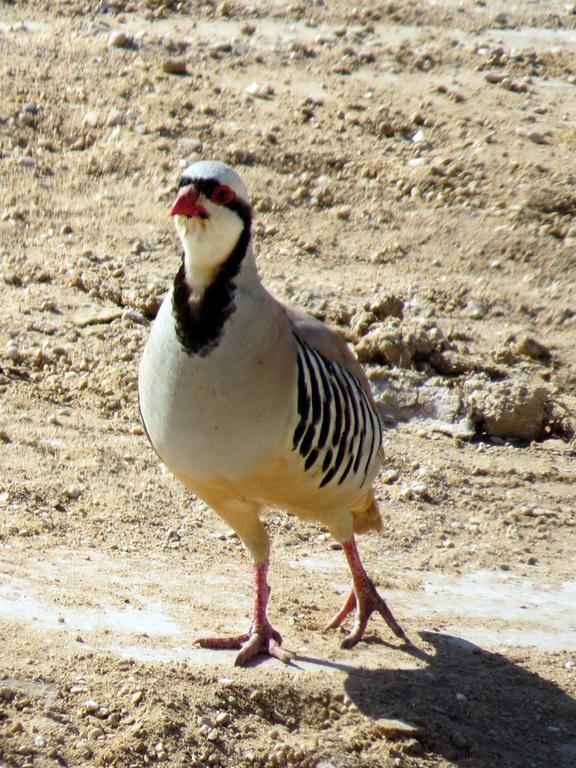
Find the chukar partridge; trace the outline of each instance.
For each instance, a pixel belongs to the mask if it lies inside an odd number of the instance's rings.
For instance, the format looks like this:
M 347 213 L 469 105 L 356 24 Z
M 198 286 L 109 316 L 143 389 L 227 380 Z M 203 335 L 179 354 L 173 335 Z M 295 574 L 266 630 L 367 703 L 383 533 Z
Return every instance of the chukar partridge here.
M 336 628 L 355 610 L 354 625 L 342 644 L 347 649 L 362 639 L 370 614 L 378 611 L 398 638 L 407 638 L 363 568 L 353 534 L 382 528 L 371 485 L 382 463 L 381 428 L 365 374 L 341 337 L 321 322 L 276 300 L 263 286 L 256 269 L 252 248 L 251 213 L 246 186 L 234 170 L 221 162 L 200 161 L 183 173 L 171 212 L 184 250 L 181 265 L 154 323 L 142 357 L 139 379 L 140 409 L 146 432 L 160 458 L 176 477 L 235 530 L 253 557 L 254 605 L 250 631 L 235 637 L 210 637 L 195 641 L 204 647 L 241 649 L 235 664 L 241 665 L 260 652 L 289 662 L 291 655 L 281 647 L 282 638 L 267 619 L 267 607 L 270 591 L 267 579 L 270 549 L 269 538 L 259 516 L 267 506 L 280 507 L 302 519 L 319 521 L 341 543 L 352 574 L 352 592 L 326 628 Z

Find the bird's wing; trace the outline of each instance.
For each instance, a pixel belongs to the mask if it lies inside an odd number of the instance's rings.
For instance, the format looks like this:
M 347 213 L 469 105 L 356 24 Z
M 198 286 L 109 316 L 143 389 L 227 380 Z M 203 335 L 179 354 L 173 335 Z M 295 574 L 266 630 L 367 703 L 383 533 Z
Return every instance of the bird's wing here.
M 337 397 L 328 397 L 333 405 L 327 407 L 335 423 L 329 435 L 340 434 L 338 446 L 347 446 L 346 457 L 336 458 L 323 478 L 321 487 L 330 478 L 334 477 L 336 482 L 344 465 L 349 461 L 344 476 L 350 467 L 350 456 L 355 457 L 354 472 L 358 472 L 360 468 L 359 456 L 369 457 L 366 469 L 375 462 L 381 464 L 383 457 L 381 425 L 369 382 L 363 369 L 356 359 L 345 341 L 337 332 L 301 310 L 289 306 L 284 307 L 298 342 L 318 352 L 320 357 L 328 361 L 329 370 L 325 371 L 330 382 L 324 381 L 321 400 L 325 399 L 326 390 L 330 390 L 334 396 L 338 388 L 337 381 L 345 381 L 349 373 L 357 384 L 348 388 L 348 394 L 341 400 Z M 382 520 L 372 489 L 366 498 L 365 506 L 354 513 L 354 530 L 359 533 L 369 530 L 381 530 Z M 304 450 L 305 436 L 297 447 L 305 458 L 315 455 L 317 445 L 313 442 Z M 347 437 L 345 424 L 350 428 L 350 432 L 354 432 L 352 425 L 359 426 L 363 437 Z M 322 367 L 320 359 L 314 359 L 311 366 L 316 370 Z M 337 400 L 342 411 L 338 416 L 334 410 Z M 299 428 L 309 425 L 309 420 L 304 419 Z M 348 372 L 343 377 L 336 368 Z M 304 376 L 304 385 L 308 386 L 308 377 Z M 298 429 L 294 437 L 297 442 Z M 322 443 L 320 431 L 320 439 L 316 443 Z
M 361 386 L 375 410 L 376 406 L 370 384 L 363 368 L 354 356 L 346 342 L 339 333 L 322 322 L 299 309 L 286 304 L 283 305 L 297 337 L 306 344 L 316 350 L 327 359 L 342 366 L 352 374 Z

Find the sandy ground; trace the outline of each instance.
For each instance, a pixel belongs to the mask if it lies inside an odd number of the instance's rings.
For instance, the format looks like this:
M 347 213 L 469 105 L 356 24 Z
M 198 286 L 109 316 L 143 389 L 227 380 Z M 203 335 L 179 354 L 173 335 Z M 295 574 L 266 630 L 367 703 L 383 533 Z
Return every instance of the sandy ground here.
M 576 382 L 576 132 L 576 14 L 571 3 L 542 0 L 510 4 L 496 1 L 288 2 L 190 2 L 0 2 L 1 323 L 0 328 L 0 766 L 143 765 L 336 768 L 539 768 L 576 766 L 576 690 L 574 389 Z M 250 567 L 239 541 L 212 513 L 163 472 L 139 425 L 136 396 L 137 364 L 149 327 L 181 256 L 167 211 L 182 167 L 203 156 L 234 163 L 252 189 L 260 270 L 272 290 L 340 328 L 367 366 L 386 426 L 386 465 L 376 486 L 387 530 L 361 538 L 362 556 L 416 645 L 408 649 L 395 643 L 383 622 L 373 619 L 365 642 L 350 651 L 340 650 L 341 635 L 320 631 L 348 588 L 344 557 L 324 531 L 272 511 L 268 522 L 273 538 L 271 617 L 297 658 L 290 668 L 266 659 L 239 671 L 229 653 L 201 651 L 192 642 L 199 633 L 242 630 L 250 622 Z

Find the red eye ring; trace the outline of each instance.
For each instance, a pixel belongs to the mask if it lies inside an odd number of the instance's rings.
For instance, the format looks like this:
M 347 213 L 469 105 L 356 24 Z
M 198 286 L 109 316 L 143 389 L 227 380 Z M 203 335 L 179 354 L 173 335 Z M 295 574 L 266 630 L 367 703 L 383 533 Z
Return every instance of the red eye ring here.
M 213 203 L 220 205 L 225 205 L 231 203 L 235 198 L 235 194 L 233 190 L 227 185 L 222 184 L 217 187 L 214 190 L 211 194 L 210 199 Z

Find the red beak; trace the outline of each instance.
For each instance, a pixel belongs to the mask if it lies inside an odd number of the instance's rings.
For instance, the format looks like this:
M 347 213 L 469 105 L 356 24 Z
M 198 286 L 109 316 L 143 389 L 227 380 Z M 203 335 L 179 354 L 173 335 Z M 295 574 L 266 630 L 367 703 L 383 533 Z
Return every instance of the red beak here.
M 180 188 L 175 201 L 170 211 L 170 216 L 181 215 L 205 219 L 210 218 L 204 207 L 198 203 L 199 196 L 199 192 L 190 185 Z

